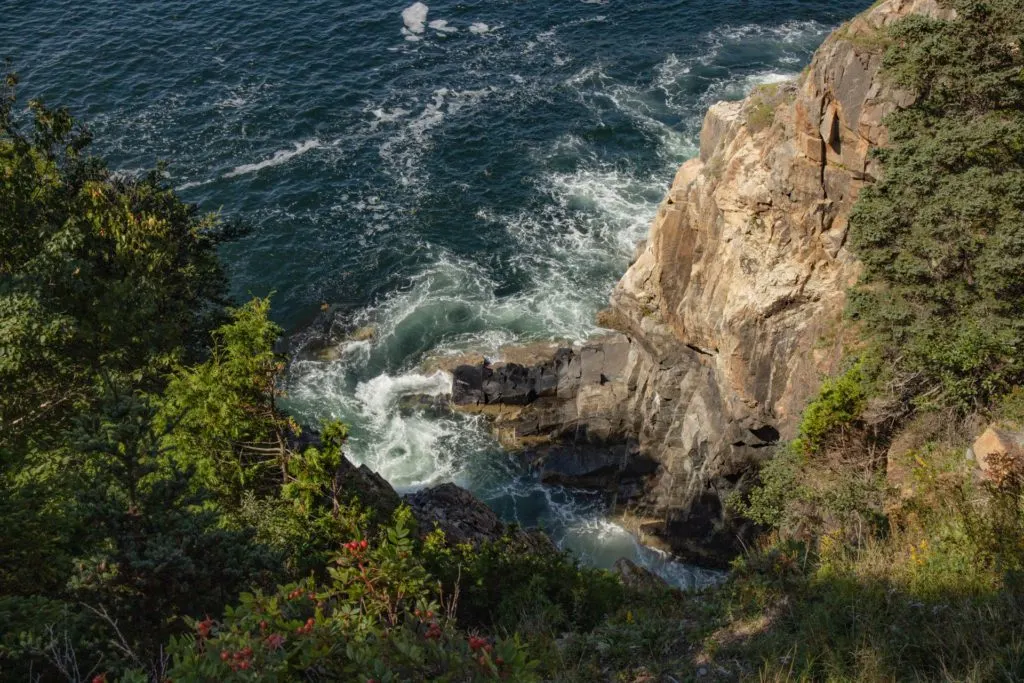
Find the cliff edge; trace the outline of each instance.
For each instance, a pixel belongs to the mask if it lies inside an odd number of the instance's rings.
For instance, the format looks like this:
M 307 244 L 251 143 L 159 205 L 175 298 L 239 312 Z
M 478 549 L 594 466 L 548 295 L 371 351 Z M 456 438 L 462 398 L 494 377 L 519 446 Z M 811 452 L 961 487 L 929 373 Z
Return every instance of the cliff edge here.
M 454 403 L 465 405 L 515 405 L 515 411 L 495 414 L 505 433 L 530 448 L 537 464 L 566 459 L 566 449 L 592 455 L 592 445 L 624 447 L 602 467 L 632 482 L 640 476 L 645 485 L 619 488 L 641 531 L 662 539 L 674 552 L 714 565 L 735 550 L 741 529 L 725 510 L 725 497 L 749 481 L 774 444 L 794 437 L 801 411 L 824 377 L 836 371 L 846 341 L 842 321 L 846 290 L 858 277 L 860 265 L 846 247 L 850 213 L 861 189 L 881 173 L 868 152 L 887 143 L 884 116 L 913 102 L 913 95 L 888 86 L 879 76 L 885 41 L 881 28 L 910 13 L 948 16 L 934 0 L 884 0 L 835 31 L 818 50 L 806 71 L 794 82 L 759 87 L 743 101 L 712 105 L 703 123 L 699 156 L 682 165 L 634 262 L 618 284 L 600 321 L 618 334 L 534 362 L 533 378 L 518 365 L 459 369 L 455 374 Z

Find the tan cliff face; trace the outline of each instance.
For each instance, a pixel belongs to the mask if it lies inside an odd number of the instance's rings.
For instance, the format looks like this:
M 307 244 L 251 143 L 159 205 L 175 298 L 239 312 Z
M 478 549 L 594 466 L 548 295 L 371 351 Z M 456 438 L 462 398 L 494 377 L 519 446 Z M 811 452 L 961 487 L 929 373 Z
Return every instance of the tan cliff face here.
M 664 466 L 646 502 L 653 512 L 683 521 L 695 507 L 702 512 L 749 471 L 767 444 L 794 437 L 801 410 L 842 358 L 845 291 L 858 278 L 859 264 L 846 247 L 850 212 L 862 187 L 881 173 L 868 152 L 887 143 L 884 116 L 912 102 L 912 95 L 889 87 L 879 76 L 884 45 L 880 29 L 911 12 L 948 15 L 934 0 L 886 0 L 830 35 L 796 83 L 759 87 L 743 102 L 717 103 L 708 112 L 701 135 L 699 156 L 682 165 L 659 211 L 645 246 L 613 293 L 611 314 L 605 316 L 633 342 L 626 374 L 634 378 L 629 411 L 636 416 L 641 451 L 652 455 Z
M 850 212 L 861 189 L 881 173 L 869 156 L 870 149 L 887 143 L 884 116 L 912 102 L 912 95 L 889 87 L 879 75 L 884 45 L 880 29 L 911 12 L 948 16 L 934 0 L 884 0 L 833 33 L 818 50 L 808 68 L 796 82 L 760 87 L 742 102 L 717 103 L 708 112 L 701 135 L 699 156 L 682 165 L 634 262 L 616 288 L 601 321 L 622 335 L 596 342 L 553 369 L 559 382 L 514 416 L 516 436 L 568 438 L 581 431 L 601 441 L 632 439 L 638 452 L 659 464 L 635 505 L 651 532 L 664 537 L 676 550 L 700 556 L 736 540 L 723 506 L 725 495 L 752 477 L 757 461 L 769 455 L 773 443 L 794 437 L 802 409 L 827 375 L 836 371 L 843 353 L 845 291 L 858 278 L 859 264 L 846 247 Z

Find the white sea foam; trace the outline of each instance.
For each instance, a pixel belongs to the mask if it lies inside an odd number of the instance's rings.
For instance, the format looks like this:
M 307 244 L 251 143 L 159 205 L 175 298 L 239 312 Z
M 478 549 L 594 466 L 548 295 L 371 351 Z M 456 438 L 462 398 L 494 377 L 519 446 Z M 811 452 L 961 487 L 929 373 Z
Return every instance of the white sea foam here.
M 365 407 L 366 413 L 372 417 L 379 418 L 387 416 L 398 400 L 403 396 L 414 395 L 437 396 L 450 393 L 452 384 L 452 376 L 442 371 L 438 371 L 430 375 L 410 374 L 393 377 L 383 374 L 358 386 L 354 395 Z
M 491 31 L 492 29 L 488 24 L 481 22 L 473 22 L 469 28 L 469 32 L 480 35 L 485 34 Z
M 370 123 L 370 130 L 374 132 L 380 125 L 385 124 L 393 123 L 409 115 L 411 111 L 397 107 L 390 111 L 379 108 L 369 110 L 376 119 Z
M 381 144 L 379 153 L 389 171 L 404 188 L 428 188 L 429 176 L 420 164 L 421 157 L 432 145 L 432 131 L 441 126 L 447 117 L 457 115 L 463 110 L 474 105 L 496 91 L 490 86 L 481 89 L 457 91 L 449 88 L 437 88 L 429 100 L 422 108 L 419 114 Z M 377 127 L 371 124 L 371 129 Z
M 294 144 L 294 148 L 275 151 L 270 158 L 254 163 L 241 165 L 236 167 L 224 174 L 224 178 L 229 178 L 258 172 L 264 169 L 281 165 L 286 163 L 292 159 L 322 146 L 319 140 L 310 139 Z
M 227 97 L 217 102 L 215 106 L 219 108 L 240 108 L 248 104 L 248 100 L 245 96 L 236 95 Z
M 422 34 L 425 30 L 425 25 L 429 10 L 428 6 L 421 2 L 417 2 L 403 10 L 401 15 L 405 26 L 402 32 L 408 32 L 414 34 Z
M 796 74 L 790 73 L 768 72 L 747 77 L 747 82 L 754 86 L 758 85 L 775 84 L 790 81 L 794 79 Z
M 213 179 L 206 179 L 208 180 L 196 181 L 190 181 L 177 186 L 174 188 L 176 192 L 181 192 L 198 187 L 204 186 L 209 184 L 213 182 Z
M 787 46 L 805 46 L 807 50 L 812 50 L 829 31 L 831 27 L 816 21 L 791 21 L 776 25 L 748 24 L 736 26 L 725 26 L 717 28 L 702 37 L 702 41 L 709 45 L 698 61 L 704 64 L 711 64 L 729 45 L 746 44 L 753 42 L 763 42 L 778 48 L 779 44 Z
M 747 96 L 756 86 L 790 81 L 797 77 L 797 73 L 788 73 L 772 70 L 740 76 L 736 76 L 717 82 L 707 89 L 701 98 L 701 103 L 706 106 L 721 100 L 737 100 Z
M 440 19 L 431 21 L 428 23 L 429 28 L 442 33 L 451 33 L 458 32 L 458 28 L 449 25 L 447 20 Z

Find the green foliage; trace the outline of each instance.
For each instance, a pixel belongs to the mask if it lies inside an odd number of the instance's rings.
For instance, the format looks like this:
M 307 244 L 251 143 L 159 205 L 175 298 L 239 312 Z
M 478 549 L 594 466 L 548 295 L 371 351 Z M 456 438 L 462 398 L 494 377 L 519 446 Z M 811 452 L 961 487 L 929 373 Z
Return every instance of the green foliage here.
M 146 390 L 158 387 L 174 362 L 196 358 L 206 348 L 205 340 L 220 312 L 224 280 L 216 256 L 217 226 L 212 218 L 200 216 L 195 208 L 180 202 L 157 172 L 136 180 L 114 176 L 100 161 L 87 154 L 90 134 L 75 125 L 67 111 L 30 102 L 32 129 L 23 130 L 15 109 L 14 76 L 8 76 L 0 98 L 0 339 L 0 382 L 6 388 L 0 400 L 0 448 L 29 445 L 49 447 L 61 441 L 63 428 L 102 393 L 101 377 L 128 378 Z
M 225 518 L 194 475 L 194 462 L 167 443 L 166 425 L 156 419 L 168 372 L 182 364 L 199 362 L 209 351 L 210 331 L 223 319 L 223 279 L 214 248 L 222 235 L 215 221 L 178 200 L 157 171 L 139 179 L 118 177 L 87 153 L 90 138 L 65 111 L 30 102 L 27 131 L 15 106 L 13 75 L 7 77 L 0 101 L 0 384 L 0 523 L 6 530 L 0 543 L 0 595 L 10 611 L 0 664 L 14 678 L 67 669 L 73 656 L 77 673 L 64 675 L 75 680 L 99 664 L 116 672 L 127 666 L 158 667 L 159 647 L 182 626 L 182 617 L 220 609 L 243 588 L 278 570 L 278 560 L 253 540 L 251 530 L 225 527 Z
M 285 476 L 289 434 L 298 434 L 298 426 L 276 408 L 277 380 L 285 364 L 271 349 L 281 330 L 269 320 L 269 299 L 254 299 L 241 307 L 231 311 L 231 321 L 215 331 L 209 359 L 199 365 L 176 368 L 164 393 L 159 421 L 167 433 L 164 445 L 198 468 L 202 483 L 217 493 L 221 503 L 236 509 L 245 490 L 263 494 L 274 491 Z
M 811 542 L 773 539 L 738 562 L 726 588 L 715 597 L 724 620 L 719 634 L 753 622 L 767 624 L 739 643 L 722 637 L 716 655 L 722 663 L 738 658 L 758 666 L 762 680 L 1019 680 L 1024 672 L 1024 605 L 1021 601 L 1021 568 L 1024 564 L 1024 511 L 1019 484 L 1008 488 L 977 487 L 963 468 L 962 450 L 918 458 L 915 493 L 895 511 L 887 534 L 873 536 L 857 547 L 847 544 L 840 533 L 828 533 Z M 961 467 L 950 471 L 944 464 L 956 462 Z
M 1024 207 L 1024 55 L 1020 39 L 1024 32 L 1024 13 L 1018 0 L 954 0 L 958 19 L 943 22 L 912 14 L 889 29 L 893 43 L 885 55 L 884 72 L 893 83 L 918 94 L 913 105 L 886 118 L 892 145 L 876 152 L 885 172 L 880 181 L 864 189 L 851 218 L 851 243 L 866 269 L 851 299 L 851 312 L 866 323 L 866 330 L 898 374 L 912 379 L 922 400 L 968 409 L 984 406 L 1024 378 Z
M 115 395 L 82 427 L 78 450 L 85 458 L 91 486 L 76 496 L 85 524 L 87 554 L 80 556 L 67 586 L 74 599 L 102 610 L 126 633 L 127 645 L 136 653 L 156 652 L 169 635 L 180 629 L 180 616 L 219 610 L 246 586 L 260 580 L 260 575 L 276 569 L 275 558 L 251 542 L 251 532 L 221 529 L 221 516 L 201 490 L 196 492 L 191 471 L 160 463 L 151 407 L 136 397 Z
M 778 528 L 785 526 L 789 513 L 790 502 L 808 499 L 811 493 L 801 484 L 801 478 L 807 463 L 807 456 L 798 449 L 788 448 L 776 453 L 773 458 L 764 464 L 759 473 L 760 482 L 749 493 L 745 499 L 736 492 L 728 501 L 730 507 L 743 516 L 767 527 Z
M 621 605 L 623 593 L 620 581 L 608 572 L 580 566 L 573 557 L 547 544 L 546 539 L 537 539 L 533 542 L 512 535 L 476 546 L 465 544 L 452 547 L 446 544 L 442 532 L 434 531 L 426 540 L 424 549 L 425 563 L 449 590 L 459 589 L 459 619 L 468 624 L 501 631 L 526 630 L 536 632 L 559 632 L 571 629 L 588 630 Z
M 818 395 L 805 409 L 801 419 L 798 436 L 793 448 L 809 453 L 817 452 L 827 445 L 827 440 L 840 436 L 859 420 L 870 392 L 869 377 L 870 373 L 866 368 L 866 362 L 860 359 L 847 371 L 838 377 L 826 379 L 822 385 Z
M 752 133 L 756 133 L 769 127 L 774 123 L 776 110 L 780 104 L 790 96 L 791 92 L 777 84 L 767 84 L 758 87 L 751 93 L 746 115 L 746 123 Z
M 342 447 L 348 436 L 348 427 L 340 422 L 332 422 L 325 425 L 321 433 L 322 443 L 321 448 L 310 447 L 290 459 L 287 464 L 287 471 L 291 478 L 282 488 L 283 497 L 292 501 L 302 512 L 314 509 L 323 493 L 323 483 L 328 481 L 332 483 L 332 503 L 335 508 L 340 504 L 341 487 L 334 478 L 342 463 Z
M 816 396 L 804 411 L 796 439 L 778 450 L 762 467 L 759 474 L 760 482 L 745 497 L 735 496 L 729 501 L 731 507 L 742 515 L 758 523 L 781 531 L 788 536 L 815 536 L 829 529 L 870 531 L 881 522 L 881 504 L 885 491 L 881 475 L 872 468 L 870 462 L 850 461 L 847 451 L 857 454 L 864 445 L 861 415 L 873 391 L 874 363 L 861 358 L 840 376 L 826 380 Z
M 215 253 L 218 231 L 214 221 L 177 199 L 157 172 L 136 180 L 117 177 L 88 153 L 89 134 L 75 125 L 68 112 L 31 101 L 27 118 L 16 112 L 15 77 L 8 75 L 0 95 L 0 385 L 0 499 L 1 525 L 12 530 L 0 545 L 0 592 L 42 591 L 59 594 L 76 557 L 88 552 L 85 513 L 76 503 L 77 492 L 92 488 L 96 463 L 79 455 L 76 442 L 85 423 L 98 422 L 111 394 L 139 395 L 159 391 L 172 364 L 201 356 L 213 322 L 219 318 L 224 281 Z
M 537 681 L 536 665 L 517 638 L 491 639 L 461 632 L 449 609 L 440 603 L 442 596 L 419 559 L 407 525 L 408 509 L 399 512 L 393 525 L 383 529 L 379 541 L 371 544 L 362 539 L 350 541 L 331 572 L 331 582 L 319 585 L 311 581 L 281 587 L 273 594 L 243 595 L 240 606 L 228 610 L 222 622 L 208 619 L 195 623 L 195 634 L 177 639 L 171 645 L 173 665 L 168 675 L 175 680 L 258 680 L 281 681 L 317 679 L 391 681 L 479 681 L 500 679 Z
M 578 630 L 565 635 L 556 660 L 557 671 L 550 676 L 555 680 L 576 681 L 582 683 L 601 680 L 641 681 L 646 680 L 685 680 L 685 676 L 693 671 L 692 647 L 702 620 L 708 615 L 704 614 L 706 596 L 693 596 L 666 587 L 662 590 L 626 592 L 622 606 L 590 631 Z

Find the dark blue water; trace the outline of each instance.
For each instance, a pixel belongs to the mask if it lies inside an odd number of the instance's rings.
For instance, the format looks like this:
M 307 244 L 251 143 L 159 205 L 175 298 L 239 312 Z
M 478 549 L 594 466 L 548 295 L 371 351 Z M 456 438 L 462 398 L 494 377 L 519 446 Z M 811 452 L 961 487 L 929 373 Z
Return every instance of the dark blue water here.
M 571 492 L 543 488 L 519 472 L 475 421 L 400 406 L 403 394 L 444 392 L 448 376 L 420 369 L 428 357 L 477 349 L 494 355 L 502 343 L 586 337 L 679 164 L 695 153 L 701 119 L 710 102 L 741 97 L 754 85 L 795 76 L 830 29 L 866 6 L 868 1 L 500 0 L 431 3 L 257 0 L 148 1 L 0 0 L 0 54 L 12 56 L 26 94 L 69 106 L 95 133 L 97 150 L 128 174 L 166 160 L 170 179 L 185 199 L 253 225 L 250 236 L 224 249 L 236 297 L 274 293 L 275 318 L 300 342 L 326 302 L 342 338 L 325 358 L 299 354 L 288 381 L 292 408 L 306 421 L 338 416 L 353 424 L 350 455 L 378 469 L 402 490 L 451 479 L 473 488 L 508 518 L 546 526 L 558 539 L 600 565 L 628 553 L 686 580 L 686 571 L 665 564 L 603 518 L 600 502 Z M 344 342 L 345 331 L 372 327 L 372 339 Z

